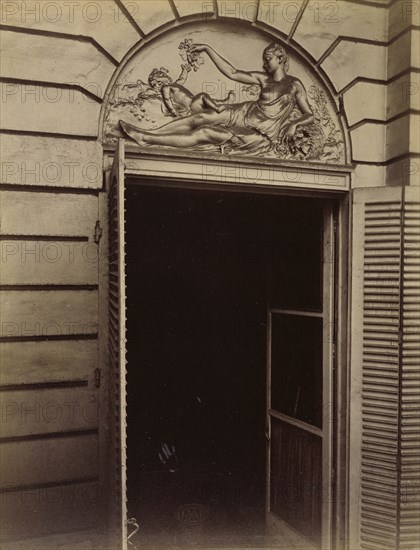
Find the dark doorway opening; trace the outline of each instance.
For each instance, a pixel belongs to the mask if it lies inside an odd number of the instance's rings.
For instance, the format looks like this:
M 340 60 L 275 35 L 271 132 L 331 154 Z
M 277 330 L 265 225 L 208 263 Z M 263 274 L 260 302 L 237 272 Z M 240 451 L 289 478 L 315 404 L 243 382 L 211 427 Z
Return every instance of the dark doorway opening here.
M 136 539 L 142 549 L 180 545 L 221 544 L 234 546 L 247 538 L 263 536 L 265 532 L 266 468 L 266 412 L 267 310 L 271 307 L 320 308 L 322 300 L 322 248 L 323 200 L 308 198 L 157 187 L 128 182 L 126 194 L 127 377 L 127 492 L 129 517 L 136 517 L 141 527 Z

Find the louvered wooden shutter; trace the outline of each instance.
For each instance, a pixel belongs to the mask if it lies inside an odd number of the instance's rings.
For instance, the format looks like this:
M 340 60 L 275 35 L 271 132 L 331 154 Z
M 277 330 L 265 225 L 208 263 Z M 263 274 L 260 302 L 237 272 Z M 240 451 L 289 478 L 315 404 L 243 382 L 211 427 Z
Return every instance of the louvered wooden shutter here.
M 401 230 L 401 202 L 399 197 L 394 200 L 380 200 L 379 195 L 376 200 L 365 203 L 363 306 L 362 438 L 362 450 L 361 539 L 363 548 L 396 548 L 397 516 L 398 478 L 397 471 L 399 419 L 399 300 Z
M 355 190 L 354 195 L 354 251 L 353 291 L 356 296 L 353 300 L 352 353 L 353 400 L 350 418 L 352 434 L 360 427 L 360 437 L 353 435 L 351 444 L 357 458 L 357 443 L 361 449 L 360 464 L 355 465 L 359 475 L 357 500 L 358 512 L 358 543 L 361 548 L 379 550 L 416 547 L 419 527 L 418 519 L 419 461 L 419 445 L 418 418 L 420 402 L 418 370 L 418 349 L 414 350 L 415 344 L 412 329 L 419 323 L 418 308 L 419 293 L 418 274 L 418 221 L 415 217 L 415 203 L 405 201 L 405 191 L 401 188 Z M 356 411 L 361 404 L 361 415 Z
M 126 403 L 125 314 L 125 263 L 124 174 L 124 141 L 120 139 L 116 152 L 110 178 L 109 191 L 109 363 L 110 443 L 110 462 L 109 466 L 111 479 L 110 488 L 112 496 L 110 503 L 110 517 L 111 536 L 114 543 L 119 548 L 126 548 L 127 543 L 126 510 L 126 477 L 125 473 L 126 453 L 126 436 L 125 425 Z

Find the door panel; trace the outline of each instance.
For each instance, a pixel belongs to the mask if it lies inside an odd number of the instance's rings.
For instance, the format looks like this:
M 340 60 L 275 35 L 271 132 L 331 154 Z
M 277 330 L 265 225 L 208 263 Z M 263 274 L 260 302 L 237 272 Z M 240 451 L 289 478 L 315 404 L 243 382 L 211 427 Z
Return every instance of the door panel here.
M 320 543 L 321 537 L 322 467 L 322 437 L 272 416 L 271 427 L 271 485 L 270 489 L 271 511 L 316 543 Z M 292 455 L 295 460 L 289 460 Z
M 321 258 L 323 254 L 324 241 L 323 230 L 323 218 L 324 214 L 322 208 L 311 209 L 307 208 L 295 212 L 296 224 L 282 224 L 282 240 L 274 244 L 270 267 L 270 308 L 304 309 L 315 311 L 322 311 L 323 276 Z M 308 266 L 312 267 L 308 271 Z
M 272 524 L 275 519 L 292 527 L 315 546 L 330 547 L 331 533 L 332 472 L 333 356 L 334 335 L 333 278 L 335 258 L 334 227 L 331 205 L 326 205 L 321 216 L 311 216 L 313 226 L 301 231 L 294 243 L 301 251 L 315 246 L 314 235 L 322 234 L 322 239 L 315 248 L 318 256 L 301 254 L 299 258 L 299 268 L 308 278 L 314 289 L 320 281 L 320 307 L 314 307 L 317 300 L 312 297 L 304 298 L 305 292 L 296 297 L 293 293 L 300 294 L 299 284 L 289 285 L 290 292 L 285 300 L 278 300 L 284 293 L 271 289 L 268 316 L 267 388 L 267 433 L 268 445 L 267 468 L 267 518 Z M 270 282 L 275 285 L 291 277 L 285 275 Z M 285 263 L 283 270 L 290 270 L 290 264 Z M 288 305 L 294 303 L 300 305 L 294 309 Z M 273 297 L 277 297 L 277 301 L 273 305 Z
M 323 321 L 320 316 L 306 316 L 283 313 L 273 311 L 271 315 L 272 346 L 271 353 L 271 408 L 279 412 L 312 425 L 322 428 L 322 388 L 323 384 L 322 373 L 322 351 Z

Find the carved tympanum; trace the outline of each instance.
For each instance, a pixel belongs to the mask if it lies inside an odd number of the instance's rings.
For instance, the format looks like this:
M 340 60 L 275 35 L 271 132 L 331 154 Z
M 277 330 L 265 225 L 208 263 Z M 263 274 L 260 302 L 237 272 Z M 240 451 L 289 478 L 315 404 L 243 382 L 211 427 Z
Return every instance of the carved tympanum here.
M 312 84 L 307 91 L 301 80 L 288 74 L 289 56 L 285 47 L 278 42 L 268 45 L 263 52 L 263 71 L 245 71 L 237 69 L 207 44 L 196 44 L 190 39 L 185 39 L 178 45 L 182 61 L 180 75 L 174 81 L 166 67 L 155 68 L 149 73 L 147 84 L 141 80 L 124 85 L 118 95 L 111 101 L 107 119 L 110 132 L 106 136 L 112 139 L 120 132 L 134 140 L 144 149 L 156 146 L 218 152 L 231 155 L 239 154 L 287 160 L 313 160 L 337 163 L 343 160 L 343 141 L 341 132 L 331 117 L 325 92 L 318 86 Z M 236 101 L 236 95 L 233 90 L 226 93 L 224 97 L 217 99 L 204 92 L 195 94 L 187 87 L 188 73 L 199 71 L 206 59 L 210 60 L 225 77 L 243 84 L 242 92 L 246 94 L 246 101 Z M 127 109 L 131 114 L 131 123 L 123 116 Z M 139 121 L 133 125 L 133 116 Z

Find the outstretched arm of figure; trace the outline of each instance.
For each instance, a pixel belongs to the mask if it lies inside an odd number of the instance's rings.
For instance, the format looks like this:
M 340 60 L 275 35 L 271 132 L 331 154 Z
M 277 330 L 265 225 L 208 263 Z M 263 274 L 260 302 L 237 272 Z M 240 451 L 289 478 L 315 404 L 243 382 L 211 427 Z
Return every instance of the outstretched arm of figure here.
M 191 68 L 188 64 L 184 64 L 183 63 L 181 72 L 175 82 L 177 84 L 183 85 L 186 81 L 188 76 L 188 74 L 191 69 Z
M 260 77 L 264 77 L 266 73 L 250 72 L 239 70 L 232 66 L 228 61 L 223 58 L 214 50 L 209 46 L 205 44 L 196 44 L 192 46 L 192 51 L 197 52 L 206 52 L 216 66 L 226 77 L 239 82 L 247 84 L 260 84 Z

